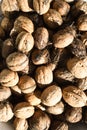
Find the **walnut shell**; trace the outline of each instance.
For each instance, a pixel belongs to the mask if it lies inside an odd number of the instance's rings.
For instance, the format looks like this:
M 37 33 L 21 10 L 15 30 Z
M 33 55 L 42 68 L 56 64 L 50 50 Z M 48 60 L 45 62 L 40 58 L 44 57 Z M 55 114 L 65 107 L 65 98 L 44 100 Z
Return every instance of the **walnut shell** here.
M 18 85 L 14 85 L 16 86 L 11 87 L 11 89 L 13 92 L 14 93 L 17 95 L 20 95 L 22 93 L 20 87 L 19 89 Z
M 67 104 L 68 103 L 70 106 L 75 107 L 82 107 L 86 105 L 87 97 L 85 93 L 80 89 L 74 86 L 69 86 L 63 89 L 63 98 Z
M 44 90 L 41 95 L 41 99 L 42 103 L 43 104 L 47 106 L 53 106 L 57 104 L 61 99 L 62 97 L 62 93 L 61 88 L 56 85 L 52 85 L 50 86 L 45 89 Z

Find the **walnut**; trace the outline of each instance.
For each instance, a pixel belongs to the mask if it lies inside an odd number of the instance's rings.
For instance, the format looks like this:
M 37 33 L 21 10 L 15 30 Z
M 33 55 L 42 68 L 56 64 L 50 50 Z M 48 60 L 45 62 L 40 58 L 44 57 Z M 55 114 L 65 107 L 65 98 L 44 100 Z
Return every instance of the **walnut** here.
M 63 98 L 67 104 L 68 103 L 70 106 L 75 107 L 82 107 L 86 105 L 87 97 L 85 93 L 80 89 L 74 86 L 69 86 L 63 89 Z
M 27 130 L 28 128 L 28 123 L 26 119 L 15 118 L 14 123 L 15 130 Z
M 21 102 L 17 104 L 14 108 L 14 115 L 18 118 L 25 119 L 31 117 L 34 113 L 34 107 L 29 105 L 29 103 L 27 102 Z
M 12 119 L 14 115 L 13 111 L 12 110 L 12 106 L 9 102 L 3 103 L 1 101 L 0 106 L 0 122 L 6 122 Z
M 29 61 L 27 56 L 24 54 L 19 52 L 15 52 L 13 53 L 12 53 L 9 55 L 8 56 L 6 59 L 6 61 L 8 68 L 14 71 L 22 71 L 24 68 L 25 70 L 25 68 L 28 64 Z
M 15 44 L 18 50 L 18 51 L 22 52 L 26 54 L 28 54 L 31 49 L 32 51 L 32 49 L 34 45 L 34 41 L 33 37 L 30 33 L 22 31 L 22 32 L 19 33 L 16 39 L 16 43 Z
M 18 85 L 14 85 L 16 86 L 11 87 L 11 89 L 13 92 L 14 93 L 17 95 L 20 95 L 22 93 L 20 87 L 19 89 Z
M 32 130 L 48 130 L 50 126 L 51 121 L 48 115 L 42 111 L 41 110 L 37 110 L 34 114 L 29 120 L 29 129 Z
M 56 85 L 52 85 L 48 87 L 44 89 L 44 90 L 41 95 L 41 99 L 42 103 L 43 104 L 47 106 L 54 106 L 55 105 L 60 101 L 62 97 L 62 93 L 61 88 Z
M 61 16 L 59 12 L 53 9 L 49 9 L 48 12 L 43 15 L 44 22 L 48 25 L 47 26 L 53 29 L 57 28 L 58 26 L 62 25 L 63 21 Z
M 31 77 L 27 75 L 23 75 L 25 76 L 21 76 L 18 84 L 19 87 L 23 93 L 31 93 L 32 92 L 36 89 L 36 85 L 35 80 Z
M 2 86 L 10 87 L 14 86 L 18 83 L 19 79 L 19 77 L 17 73 L 17 72 L 12 71 L 8 69 L 3 69 L 0 74 L 0 82 Z
M 82 89 L 83 91 L 87 90 L 87 76 L 86 78 L 80 79 L 77 80 L 77 84 L 78 88 Z

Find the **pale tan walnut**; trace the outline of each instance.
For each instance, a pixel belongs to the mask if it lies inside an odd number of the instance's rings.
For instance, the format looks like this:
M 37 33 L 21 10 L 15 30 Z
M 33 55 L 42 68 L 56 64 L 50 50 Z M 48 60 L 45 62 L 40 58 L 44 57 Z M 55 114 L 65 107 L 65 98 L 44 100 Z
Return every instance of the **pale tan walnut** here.
M 61 101 L 56 104 L 57 105 L 51 106 L 46 108 L 46 111 L 51 114 L 56 115 L 62 114 L 64 111 L 64 105 L 62 101 Z
M 30 6 L 33 4 L 32 0 L 24 0 L 26 1 L 22 0 L 17 0 L 18 4 L 19 7 L 21 11 L 25 12 L 29 12 L 33 11 L 32 7 Z
M 43 15 L 44 14 L 49 10 L 50 6 L 50 1 L 48 0 L 33 0 L 33 7 L 36 12 L 40 15 Z
M 19 89 L 18 85 L 14 85 L 16 86 L 11 87 L 11 89 L 13 92 L 14 93 L 17 95 L 20 95 L 22 93 L 20 87 Z
M 5 58 L 11 53 L 14 51 L 13 40 L 9 38 L 7 39 L 3 42 L 2 49 L 2 57 Z
M 87 31 L 87 14 L 83 14 L 79 16 L 81 17 L 78 18 L 77 24 L 78 30 L 83 31 Z
M 49 9 L 48 12 L 43 15 L 43 18 L 46 25 L 47 23 L 47 26 L 53 29 L 54 29 L 60 26 L 61 24 L 62 26 L 63 21 L 61 16 L 59 12 L 53 9 Z
M 66 27 L 66 28 L 59 31 L 55 34 L 54 33 L 53 39 L 54 47 L 59 48 L 64 48 L 68 46 L 73 42 L 76 32 L 72 27 Z
M 55 0 L 53 3 L 53 9 L 57 10 L 61 15 L 62 16 L 66 16 L 70 10 L 70 5 L 66 2 L 63 0 Z
M 82 11 L 87 14 L 87 1 L 85 0 L 80 0 L 76 2 L 75 5 L 76 9 L 80 11 Z
M 36 71 L 35 78 L 37 83 L 44 85 L 49 84 L 53 81 L 53 73 L 51 69 L 49 67 L 45 66 L 41 66 L 37 68 Z
M 37 91 L 39 92 L 29 93 L 31 94 L 26 94 L 25 97 L 26 101 L 29 102 L 30 105 L 35 106 L 39 105 L 41 103 L 41 99 L 40 98 L 41 92 Z
M 44 27 L 40 27 L 36 29 L 38 30 L 35 31 L 34 38 L 35 42 L 34 40 L 36 48 L 40 49 L 40 50 L 44 49 L 47 45 L 48 44 L 49 36 L 48 30 Z
M 36 85 L 35 80 L 31 77 L 27 75 L 23 75 L 25 76 L 21 76 L 18 84 L 19 87 L 23 93 L 31 93 L 32 92 L 36 89 Z
M 68 70 L 77 78 L 80 79 L 87 77 L 87 55 L 86 58 L 85 58 L 81 60 L 79 60 L 79 59 L 75 57 L 68 60 L 67 65 Z
M 46 105 L 47 106 L 53 106 L 57 104 L 59 101 L 60 103 L 60 101 L 62 97 L 62 92 L 60 87 L 56 85 L 52 85 L 43 90 L 42 95 L 41 93 L 41 98 L 42 104 Z
M 29 106 L 31 105 L 27 102 L 21 102 L 17 104 L 16 105 L 14 108 L 14 114 L 17 118 L 26 119 L 30 117 L 34 114 L 34 107 L 33 106 Z
M 8 16 L 8 14 L 14 12 L 15 11 L 19 11 L 19 9 L 18 5 L 17 0 L 2 0 L 1 6 L 1 10 L 3 14 Z
M 32 49 L 34 45 L 34 39 L 32 35 L 30 33 L 22 31 L 22 32 L 19 33 L 16 39 L 16 43 L 15 44 L 18 50 L 18 51 L 22 52 L 26 54 L 28 54 L 31 49 L 32 51 Z
M 10 87 L 14 86 L 18 83 L 19 79 L 19 77 L 17 73 L 17 72 L 12 71 L 8 69 L 3 69 L 0 74 L 0 82 L 2 86 Z
M 0 87 L 0 101 L 3 101 L 7 99 L 11 96 L 11 92 L 10 88 L 5 87 L 1 86 Z
M 51 121 L 48 115 L 44 112 L 40 110 L 37 110 L 34 114 L 29 120 L 29 129 L 32 130 L 48 130 L 50 126 Z
M 33 64 L 38 65 L 40 65 L 48 63 L 50 59 L 50 54 L 48 50 L 46 49 L 42 50 L 34 50 L 32 54 L 32 60 Z
M 75 107 L 82 107 L 86 105 L 87 97 L 85 93 L 80 89 L 74 86 L 69 86 L 63 89 L 63 98 L 67 104 L 68 103 L 70 106 Z
M 71 123 L 75 123 L 79 122 L 82 118 L 82 108 L 80 107 L 73 108 L 75 107 L 71 108 L 70 108 L 66 110 L 65 117 L 67 121 Z
M 77 84 L 78 88 L 82 89 L 83 91 L 87 90 L 87 76 L 86 78 L 80 79 L 77 80 Z
M 76 0 L 64 0 L 69 3 L 71 2 L 74 2 Z
M 13 118 L 14 114 L 12 110 L 12 105 L 8 102 L 4 103 L 0 103 L 0 122 L 7 122 Z
M 15 118 L 14 123 L 15 130 L 27 130 L 28 128 L 28 121 L 25 119 Z
M 6 59 L 6 63 L 9 69 L 13 70 L 14 71 L 21 71 L 27 67 L 25 66 L 28 66 L 29 61 L 28 57 L 24 54 L 20 52 L 15 52 L 13 53 L 12 53 L 9 55 L 8 56 Z
M 33 33 L 34 29 L 34 25 L 32 21 L 27 17 L 25 16 L 20 16 L 15 20 L 14 25 L 14 30 L 19 33 L 22 31 L 26 31 L 30 33 L 30 34 Z

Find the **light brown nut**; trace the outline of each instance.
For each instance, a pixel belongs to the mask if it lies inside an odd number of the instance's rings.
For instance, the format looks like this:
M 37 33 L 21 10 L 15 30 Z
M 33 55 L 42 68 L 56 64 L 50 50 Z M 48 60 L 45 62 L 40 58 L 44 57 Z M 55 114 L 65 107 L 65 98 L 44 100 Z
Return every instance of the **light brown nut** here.
M 74 58 L 69 59 L 67 63 L 67 67 L 70 72 L 77 78 L 81 79 L 87 77 L 87 56 L 85 59 L 81 60 L 77 59 L 79 58 L 74 57 Z
M 4 103 L 0 103 L 0 122 L 7 122 L 13 118 L 14 114 L 12 110 L 12 105 L 8 102 Z
M 45 89 L 44 90 L 41 95 L 41 99 L 42 103 L 43 104 L 47 106 L 53 106 L 57 104 L 59 101 L 60 103 L 60 101 L 62 97 L 62 93 L 61 88 L 56 85 L 52 85 L 50 86 Z
M 13 40 L 9 38 L 10 39 L 6 39 L 3 43 L 2 48 L 2 57 L 5 58 L 11 53 L 13 52 L 14 48 L 13 44 Z
M 28 58 L 25 54 L 19 52 L 15 52 L 13 53 L 12 53 L 9 55 L 8 56 L 6 59 L 6 63 L 9 69 L 13 70 L 14 71 L 21 71 L 27 67 L 25 66 L 28 66 L 29 59 Z
M 48 0 L 33 0 L 33 7 L 36 12 L 40 15 L 43 15 L 44 14 L 49 10 L 50 6 L 50 1 Z
M 41 92 L 36 92 L 38 93 L 33 92 L 35 93 L 26 94 L 25 97 L 26 101 L 29 102 L 30 105 L 35 106 L 39 105 L 41 103 L 41 99 L 40 98 Z
M 53 39 L 54 47 L 59 48 L 64 48 L 70 45 L 73 41 L 76 33 L 74 29 L 72 27 L 68 27 L 64 29 L 59 31 L 55 34 L 54 33 Z
M 18 84 L 19 87 L 23 93 L 31 93 L 32 92 L 36 89 L 36 85 L 35 80 L 31 77 L 27 75 L 23 75 L 25 76 L 21 76 Z
M 28 123 L 26 119 L 15 118 L 14 123 L 15 130 L 27 130 L 28 128 Z
M 35 78 L 37 83 L 44 85 L 49 84 L 53 81 L 53 73 L 51 69 L 49 67 L 45 66 L 41 66 L 37 68 L 36 71 Z
M 23 32 L 19 33 L 16 39 L 16 43 L 15 44 L 18 50 L 18 51 L 22 52 L 26 54 L 28 54 L 31 49 L 32 49 L 34 45 L 34 41 L 33 37 L 30 33 L 22 31 Z
M 13 12 L 14 11 L 19 11 L 19 9 L 18 5 L 17 0 L 2 0 L 1 7 L 2 12 L 3 14 L 8 16 L 8 14 Z
M 18 83 L 19 79 L 19 77 L 17 73 L 17 72 L 12 71 L 8 69 L 3 69 L 0 74 L 0 82 L 2 86 L 10 87 L 14 86 Z
M 34 113 L 34 107 L 29 105 L 29 103 L 27 102 L 20 102 L 22 103 L 18 103 L 14 108 L 14 115 L 18 118 L 25 119 L 31 117 Z
M 62 25 L 63 21 L 61 16 L 59 12 L 53 9 L 49 9 L 49 11 L 43 15 L 44 22 L 48 25 L 47 26 L 53 29 L 57 28 L 58 26 Z
M 40 50 L 45 48 L 47 46 L 49 38 L 49 34 L 47 29 L 44 27 L 41 27 L 37 28 L 36 32 L 35 30 L 34 39 L 36 48 L 40 49 Z
M 85 93 L 80 89 L 74 86 L 69 86 L 63 89 L 63 98 L 67 104 L 68 103 L 70 106 L 75 107 L 82 107 L 86 105 L 87 97 Z
M 24 0 L 26 1 L 22 0 L 17 0 L 18 4 L 19 7 L 21 11 L 26 12 L 30 12 L 34 10 L 31 8 L 32 0 Z
M 11 87 L 11 89 L 13 92 L 14 93 L 17 95 L 20 95 L 22 93 L 20 87 L 19 89 L 18 85 L 14 85 L 16 86 Z
M 87 31 L 87 14 L 82 14 L 78 19 L 77 24 L 78 30 L 83 31 Z
M 27 17 L 23 16 L 20 16 L 15 20 L 14 25 L 14 30 L 19 33 L 22 31 L 26 31 L 30 33 L 31 34 L 34 30 L 34 26 L 32 21 Z
M 60 101 L 60 102 L 53 106 L 47 107 L 46 110 L 47 112 L 54 115 L 58 115 L 63 113 L 64 111 L 64 106 L 63 102 Z
M 51 121 L 48 115 L 42 111 L 41 110 L 37 110 L 34 114 L 29 120 L 29 129 L 32 130 L 46 130 L 44 129 L 48 130 L 50 126 Z
M 3 101 L 7 99 L 11 96 L 11 92 L 10 88 L 0 86 L 0 101 Z
M 53 3 L 53 9 L 55 9 L 57 11 L 62 15 L 60 16 L 66 16 L 70 10 L 70 5 L 66 2 L 63 0 L 55 0 Z
M 75 107 L 71 108 L 70 108 L 66 110 L 65 117 L 67 121 L 71 123 L 75 123 L 79 122 L 82 118 L 82 108 L 81 107 L 79 108 L 80 107 L 74 108 Z

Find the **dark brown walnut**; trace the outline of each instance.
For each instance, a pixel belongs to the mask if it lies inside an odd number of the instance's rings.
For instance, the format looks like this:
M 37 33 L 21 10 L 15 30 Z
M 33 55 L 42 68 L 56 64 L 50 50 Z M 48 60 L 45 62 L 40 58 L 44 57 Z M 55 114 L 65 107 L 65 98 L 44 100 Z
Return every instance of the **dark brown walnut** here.
M 36 84 L 34 79 L 31 77 L 27 75 L 23 75 L 25 76 L 21 76 L 18 83 L 18 87 L 20 88 L 23 93 L 29 93 L 33 92 L 36 88 Z
M 10 88 L 5 87 L 1 86 L 0 87 L 0 101 L 3 101 L 7 99 L 11 96 L 11 92 Z
M 33 64 L 38 65 L 40 65 L 48 63 L 50 59 L 50 54 L 48 50 L 46 49 L 42 50 L 34 50 L 32 54 L 32 60 Z
M 4 103 L 0 102 L 0 122 L 7 122 L 13 118 L 14 114 L 13 112 L 11 103 L 7 102 Z
M 15 52 L 13 53 L 12 53 L 9 55 L 8 56 L 6 59 L 6 63 L 9 69 L 13 70 L 14 71 L 21 71 L 27 67 L 25 66 L 28 66 L 29 59 L 28 58 L 25 54 L 19 52 Z
M 19 33 L 16 39 L 16 43 L 15 44 L 18 50 L 19 51 L 23 53 L 28 54 L 31 49 L 32 51 L 32 49 L 34 45 L 34 39 L 32 35 L 30 33 L 22 31 L 22 32 Z
M 28 17 L 24 16 L 20 16 L 14 21 L 14 25 L 13 30 L 17 32 L 18 33 L 20 33 L 22 31 L 26 31 L 30 33 L 30 34 L 33 33 L 34 29 L 34 27 L 33 23 Z
M 18 4 L 20 10 L 24 12 L 29 12 L 33 11 L 32 6 L 33 3 L 32 0 L 24 0 L 26 1 L 22 0 L 17 0 Z
M 36 29 L 38 30 L 35 31 L 34 38 L 34 43 L 36 47 L 36 48 L 40 49 L 40 50 L 45 48 L 48 44 L 49 36 L 48 30 L 44 27 L 40 27 Z
M 46 111 L 51 114 L 56 115 L 62 114 L 64 111 L 64 105 L 62 101 L 59 102 L 55 105 L 54 106 L 46 107 Z
M 56 80 L 60 83 L 67 82 L 73 82 L 75 77 L 71 74 L 73 73 L 70 73 L 67 69 L 63 68 L 59 69 L 56 69 L 55 74 L 54 72 Z
M 49 86 L 43 90 L 42 95 L 41 93 L 41 98 L 42 104 L 46 105 L 47 106 L 53 106 L 57 104 L 59 101 L 60 103 L 60 101 L 62 97 L 62 92 L 60 87 L 56 85 L 53 85 Z
M 48 12 L 43 15 L 43 18 L 46 25 L 51 28 L 54 29 L 60 26 L 61 24 L 62 26 L 63 21 L 61 16 L 59 12 L 53 9 L 49 9 Z
M 77 84 L 78 88 L 82 89 L 83 91 L 87 90 L 87 76 L 86 78 L 80 79 L 77 80 Z
M 1 10 L 4 15 L 8 16 L 10 12 L 11 13 L 15 11 L 19 11 L 19 9 L 18 5 L 17 0 L 2 0 L 1 6 Z
M 14 86 L 18 83 L 19 79 L 18 73 L 10 70 L 8 69 L 3 69 L 0 74 L 0 82 L 2 86 L 10 87 Z
M 50 0 L 33 0 L 33 7 L 36 12 L 41 15 L 45 14 L 49 9 L 50 7 Z
M 14 51 L 13 40 L 9 38 L 7 39 L 3 42 L 2 49 L 2 57 L 5 58 L 11 53 Z
M 85 93 L 80 89 L 74 86 L 67 86 L 69 87 L 65 87 L 63 90 L 63 98 L 67 104 L 68 103 L 70 106 L 75 107 L 82 107 L 86 105 L 87 97 Z
M 71 123 L 75 123 L 79 122 L 82 118 L 82 108 L 81 107 L 79 108 L 80 107 L 74 108 L 75 107 L 71 108 L 70 108 L 66 110 L 65 117 L 67 121 Z
M 55 9 L 57 11 L 62 15 L 60 16 L 66 16 L 70 10 L 70 5 L 66 2 L 63 0 L 55 0 L 53 3 L 53 9 Z
M 9 17 L 3 17 L 1 22 L 1 26 L 7 33 L 11 31 L 10 30 L 12 29 L 13 24 L 13 20 L 8 18 Z
M 42 85 L 46 85 L 51 83 L 53 80 L 53 73 L 51 68 L 47 66 L 41 66 L 37 68 L 35 74 L 35 78 L 37 83 Z
M 70 45 L 73 41 L 76 34 L 75 28 L 74 30 L 73 27 L 66 27 L 66 28 L 59 31 L 55 34 L 54 33 L 53 40 L 54 47 L 59 48 L 64 48 Z
M 17 104 L 16 105 L 14 108 L 14 115 L 18 118 L 22 119 L 26 119 L 30 117 L 34 114 L 34 107 L 33 106 L 29 106 L 31 105 L 27 102 L 21 102 Z
M 87 14 L 82 14 L 78 19 L 77 23 L 77 27 L 79 31 L 87 31 Z
M 49 130 L 50 125 L 51 121 L 48 115 L 44 112 L 40 110 L 36 110 L 36 111 L 32 117 L 30 118 L 29 119 L 29 129 L 32 130 Z
M 25 119 L 15 118 L 14 123 L 15 130 L 27 130 L 28 128 L 28 121 Z
M 80 11 L 83 11 L 86 15 L 87 13 L 87 1 L 85 0 L 80 0 L 76 2 L 75 5 L 76 9 Z
M 0 26 L 0 39 L 3 39 L 5 37 L 5 33 L 4 29 Z
M 75 38 L 73 42 L 70 46 L 70 47 L 72 54 L 73 54 L 80 59 L 82 59 L 86 57 L 86 49 L 85 45 L 81 40 L 76 38 L 76 40 Z
M 50 129 L 51 130 L 68 130 L 68 124 L 64 122 L 57 121 L 53 121 L 55 122 L 52 122 Z

